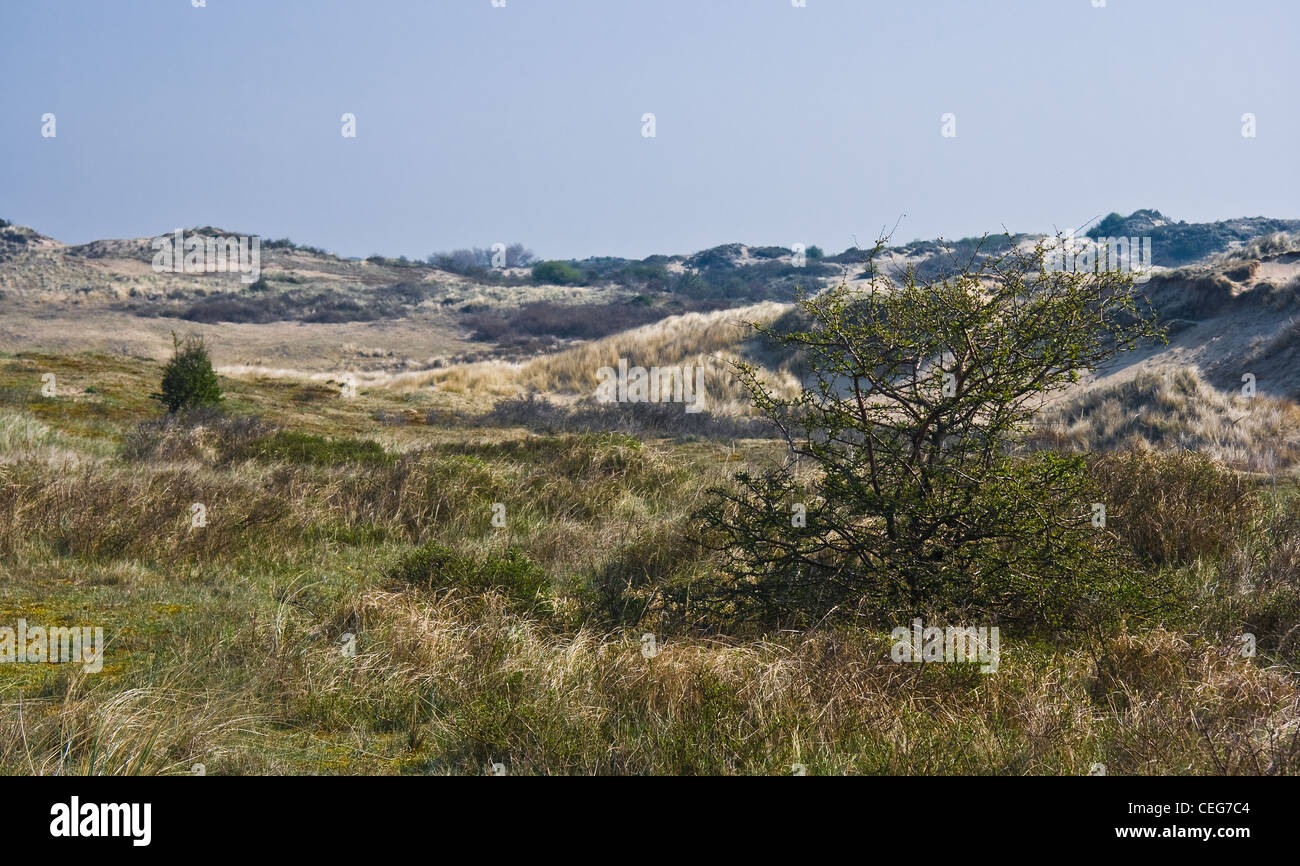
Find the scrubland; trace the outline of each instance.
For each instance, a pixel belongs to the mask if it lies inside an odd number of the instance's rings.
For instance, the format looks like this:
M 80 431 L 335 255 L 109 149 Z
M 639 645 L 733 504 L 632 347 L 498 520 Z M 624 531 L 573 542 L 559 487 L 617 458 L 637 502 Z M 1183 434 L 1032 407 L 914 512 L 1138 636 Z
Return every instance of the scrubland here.
M 780 455 L 779 443 L 744 426 L 740 397 L 721 383 L 740 319 L 775 319 L 783 308 L 770 303 L 745 311 L 688 314 L 635 337 L 655 340 L 655 363 L 708 363 L 716 406 L 688 429 L 620 407 L 631 435 L 575 425 L 573 413 L 596 367 L 647 348 L 616 335 L 540 359 L 365 378 L 351 400 L 324 381 L 224 377 L 224 408 L 165 419 L 150 397 L 162 373 L 158 360 L 93 354 L 0 356 L 0 622 L 102 625 L 108 642 L 101 673 L 47 663 L 0 665 L 0 772 L 52 774 L 224 774 L 484 774 L 497 762 L 513 774 L 667 773 L 832 774 L 1086 774 L 1102 763 L 1110 774 L 1293 774 L 1300 771 L 1300 520 L 1294 471 L 1296 406 L 1278 399 L 1240 405 L 1187 373 L 1086 396 L 1046 417 L 1036 446 L 1084 450 L 1111 507 L 1107 524 L 1169 596 L 1163 613 L 1089 634 L 1025 635 L 1003 630 L 1000 666 L 894 664 L 888 630 L 835 623 L 798 632 L 732 628 L 694 608 L 692 591 L 718 569 L 693 517 L 709 486 Z M 56 374 L 57 396 L 39 395 L 43 373 Z M 192 526 L 192 504 L 204 505 L 206 526 Z

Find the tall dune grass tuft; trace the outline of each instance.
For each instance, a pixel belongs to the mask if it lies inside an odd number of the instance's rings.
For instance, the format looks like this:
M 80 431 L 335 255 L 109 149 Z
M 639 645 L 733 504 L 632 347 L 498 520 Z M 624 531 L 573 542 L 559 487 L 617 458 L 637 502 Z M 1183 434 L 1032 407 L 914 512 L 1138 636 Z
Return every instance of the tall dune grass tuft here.
M 1232 467 L 1258 472 L 1271 472 L 1300 463 L 1300 407 L 1290 401 L 1261 395 L 1250 398 L 1226 394 L 1208 385 L 1192 367 L 1168 372 L 1142 372 L 1125 382 L 1093 389 L 1043 413 L 1037 441 L 1084 451 L 1140 450 L 1196 451 Z

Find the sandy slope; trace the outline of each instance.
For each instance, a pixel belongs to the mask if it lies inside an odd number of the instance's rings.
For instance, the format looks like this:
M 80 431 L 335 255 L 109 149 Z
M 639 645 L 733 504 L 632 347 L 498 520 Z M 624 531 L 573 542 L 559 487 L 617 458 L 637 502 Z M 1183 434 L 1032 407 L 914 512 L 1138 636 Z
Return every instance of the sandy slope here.
M 0 262 L 0 351 L 64 353 L 90 351 L 159 358 L 169 351 L 172 331 L 209 334 L 214 361 L 229 374 L 326 375 L 345 370 L 392 376 L 444 366 L 484 345 L 471 343 L 453 310 L 466 305 L 514 305 L 541 298 L 562 302 L 604 303 L 617 299 L 620 289 L 485 285 L 427 266 L 404 268 L 324 257 L 297 250 L 263 250 L 262 271 L 275 293 L 319 293 L 368 305 L 394 284 L 417 284 L 424 298 L 376 321 L 199 324 L 174 317 L 184 304 L 220 296 L 249 297 L 249 289 L 233 274 L 178 274 L 153 271 L 148 239 L 101 241 L 73 248 L 34 234 L 25 247 L 10 249 Z M 1160 275 L 1147 284 L 1150 297 L 1171 332 L 1169 346 L 1152 346 L 1130 354 L 1081 384 L 1081 390 L 1114 384 L 1146 371 L 1194 366 L 1218 389 L 1239 390 L 1243 374 L 1253 374 L 1260 394 L 1294 397 L 1300 394 L 1300 251 L 1262 247 Z M 643 328 L 649 341 L 658 324 Z

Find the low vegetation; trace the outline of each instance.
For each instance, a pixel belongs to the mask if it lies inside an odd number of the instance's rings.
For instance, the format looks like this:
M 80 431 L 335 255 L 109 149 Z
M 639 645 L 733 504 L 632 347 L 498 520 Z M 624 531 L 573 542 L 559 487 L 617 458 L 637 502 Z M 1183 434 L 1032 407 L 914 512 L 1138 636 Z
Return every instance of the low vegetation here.
M 527 302 L 518 307 L 468 312 L 461 322 L 471 330 L 474 339 L 494 343 L 504 351 L 553 349 L 563 341 L 598 339 L 688 312 L 713 309 L 712 305 L 674 299 L 657 305 L 643 296 L 638 296 L 624 303 L 606 304 L 562 304 L 544 301 Z
M 512 773 L 1300 774 L 1300 409 L 1285 399 L 1218 390 L 1190 367 L 1119 377 L 1056 396 L 1074 368 L 1152 332 L 1114 282 L 1086 297 L 1110 301 L 1094 341 L 1085 328 L 1062 340 L 1050 323 L 1094 310 L 1067 290 L 1055 308 L 997 294 L 987 275 L 936 287 L 932 280 L 960 255 L 987 269 L 1012 245 L 978 240 L 894 249 L 915 268 L 877 273 L 860 249 L 794 266 L 788 249 L 729 245 L 695 255 L 563 262 L 582 276 L 582 285 L 538 285 L 521 246 L 505 271 L 485 263 L 486 250 L 438 256 L 437 276 L 421 262 L 312 260 L 369 281 L 364 296 L 332 295 L 316 303 L 320 270 L 297 269 L 311 249 L 286 242 L 269 246 L 282 268 L 254 289 L 200 296 L 201 286 L 157 285 L 201 321 L 352 314 L 327 305 L 355 302 L 383 317 L 447 309 L 449 319 L 511 351 L 476 363 L 357 371 L 354 397 L 323 373 L 313 379 L 218 377 L 197 342 L 179 341 L 163 361 L 128 353 L 0 354 L 0 624 L 103 626 L 108 647 L 96 673 L 74 664 L 0 664 L 0 774 L 484 774 L 501 762 Z M 893 629 L 920 620 L 1001 629 L 1000 664 L 984 674 L 978 665 L 895 662 Z M 631 363 L 703 370 L 707 399 L 695 413 L 677 403 L 605 403 L 594 398 L 599 368 Z M 845 289 L 802 302 L 799 290 L 852 269 Z M 1255 348 L 1284 359 L 1294 335 L 1286 328 Z M 874 441 L 890 465 L 873 475 L 859 445 Z M 874 403 L 843 388 L 853 381 L 876 389 Z M 494 295 L 504 285 L 527 286 L 528 295 Z M 873 275 L 897 283 L 871 297 Z
M 1257 394 L 1252 397 L 1221 392 L 1208 385 L 1193 368 L 1142 372 L 1119 383 L 1093 388 L 1043 412 L 1034 440 L 1042 445 L 1081 451 L 1137 450 L 1190 451 L 1207 455 L 1228 466 L 1254 472 L 1272 473 L 1300 462 L 1300 408 L 1290 401 Z
M 163 411 L 149 396 L 165 376 L 163 363 L 103 355 L 0 355 L 0 624 L 102 625 L 108 642 L 102 672 L 67 664 L 0 664 L 0 773 L 186 774 L 198 762 L 211 774 L 482 774 L 499 761 L 512 773 L 792 773 L 912 773 L 1083 774 L 1100 762 L 1112 773 L 1294 774 L 1300 771 L 1300 500 L 1293 456 L 1277 438 L 1286 424 L 1213 421 L 1234 403 L 1192 379 L 1162 397 L 1159 381 L 1093 395 L 1056 411 L 1025 446 L 1066 462 L 1106 513 L 1104 533 L 1118 562 L 1157 604 L 1079 623 L 1009 616 L 996 607 L 956 609 L 950 594 L 881 617 L 804 617 L 795 625 L 745 616 L 716 591 L 734 576 L 698 516 L 739 472 L 756 476 L 780 463 L 787 448 L 736 394 L 693 416 L 676 406 L 597 404 L 583 396 L 593 369 L 621 355 L 685 364 L 717 354 L 710 375 L 724 376 L 727 358 L 766 363 L 777 383 L 812 365 L 737 338 L 747 320 L 794 328 L 789 306 L 767 303 L 742 312 L 692 313 L 529 362 L 450 369 L 344 397 L 329 388 L 271 380 L 222 379 L 223 404 Z M 898 617 L 941 613 L 951 621 L 1001 625 L 1001 662 L 995 674 L 969 664 L 895 664 L 889 627 Z M 1151 402 L 1152 410 L 1133 422 L 1106 401 Z M 1243 472 L 1268 448 L 1280 457 L 1275 473 Z M 53 397 L 39 393 L 46 372 L 59 382 Z M 1110 592 L 1101 573 L 1087 594 Z M 1277 400 L 1279 420 L 1296 408 Z M 481 402 L 499 385 L 494 409 Z

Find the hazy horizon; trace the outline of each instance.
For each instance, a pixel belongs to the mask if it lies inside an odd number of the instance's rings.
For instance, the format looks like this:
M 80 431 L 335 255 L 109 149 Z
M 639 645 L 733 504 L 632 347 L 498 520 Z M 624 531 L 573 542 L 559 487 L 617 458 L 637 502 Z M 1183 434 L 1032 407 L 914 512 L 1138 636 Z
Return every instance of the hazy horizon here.
M 291 4 L 232 0 L 147 0 L 122 10 L 76 0 L 54 6 L 8 5 L 0 11 L 0 69 L 10 84 L 0 122 L 0 216 L 72 243 L 210 224 L 323 247 L 344 256 L 426 256 L 435 251 L 519 241 L 546 258 L 684 253 L 731 242 L 843 249 L 898 224 L 894 240 L 1066 229 L 1110 213 L 1155 207 L 1171 219 L 1199 222 L 1247 216 L 1295 217 L 1300 123 L 1288 89 L 1300 67 L 1288 41 L 1300 14 L 1282 2 L 1219 3 L 1033 2 L 873 4 L 811 0 L 801 9 L 787 1 L 630 4 L 465 0 L 409 9 L 396 2 Z M 345 112 L 356 115 L 356 138 L 340 135 Z M 46 113 L 56 115 L 56 138 L 41 137 Z M 1246 112 L 1255 115 L 1256 138 L 1241 135 Z M 655 113 L 656 137 L 642 136 L 646 112 Z M 955 115 L 955 138 L 941 134 L 947 113 Z

